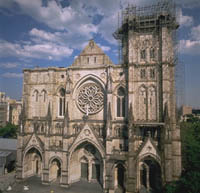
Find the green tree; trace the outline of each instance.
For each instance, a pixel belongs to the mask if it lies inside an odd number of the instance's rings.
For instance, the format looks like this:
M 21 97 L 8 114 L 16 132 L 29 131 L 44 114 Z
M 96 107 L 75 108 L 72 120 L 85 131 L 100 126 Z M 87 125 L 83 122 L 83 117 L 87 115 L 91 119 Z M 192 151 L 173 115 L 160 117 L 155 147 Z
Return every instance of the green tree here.
M 182 157 L 183 169 L 182 174 L 179 181 L 170 183 L 171 184 L 166 185 L 164 192 L 169 193 L 200 193 L 200 120 L 198 119 L 193 119 L 192 121 L 188 122 L 181 123 L 181 128 L 182 148 Z
M 8 124 L 4 127 L 1 127 L 0 130 L 0 136 L 4 138 L 17 138 L 17 132 L 18 126 L 14 125 L 10 123 L 6 123 Z

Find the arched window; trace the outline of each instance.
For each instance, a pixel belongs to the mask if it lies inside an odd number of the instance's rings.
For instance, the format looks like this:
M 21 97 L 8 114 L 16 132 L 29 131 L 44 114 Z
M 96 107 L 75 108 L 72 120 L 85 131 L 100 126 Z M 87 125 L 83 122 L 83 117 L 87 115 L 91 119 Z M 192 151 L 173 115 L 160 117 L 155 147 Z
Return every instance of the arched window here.
M 140 55 L 141 59 L 146 59 L 146 50 L 144 48 L 142 51 L 141 49 Z
M 156 49 L 152 48 L 150 50 L 150 58 L 153 59 L 155 58 L 155 50 Z
M 35 102 L 38 102 L 39 93 L 38 90 L 35 90 L 34 93 Z
M 146 120 L 147 118 L 147 90 L 145 86 L 141 86 L 139 89 L 139 120 Z
M 59 116 L 64 116 L 65 112 L 65 91 L 62 87 L 59 92 Z
M 45 102 L 46 102 L 47 94 L 47 93 L 44 89 L 42 92 L 42 101 Z
M 156 90 L 154 86 L 150 86 L 152 87 L 149 87 L 148 92 L 148 110 L 149 108 L 148 119 L 151 120 L 156 120 L 156 110 L 157 112 L 156 107 L 157 107 L 156 104 Z
M 117 117 L 125 117 L 125 89 L 122 87 L 120 87 L 117 92 Z

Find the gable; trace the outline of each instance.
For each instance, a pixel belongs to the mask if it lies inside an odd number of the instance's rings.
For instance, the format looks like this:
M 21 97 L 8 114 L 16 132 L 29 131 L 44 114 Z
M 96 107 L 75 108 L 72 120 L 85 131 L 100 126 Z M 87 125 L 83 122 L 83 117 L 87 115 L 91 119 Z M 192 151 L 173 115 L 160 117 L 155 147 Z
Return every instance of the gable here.
M 77 146 L 86 141 L 87 141 L 94 145 L 99 151 L 102 156 L 104 156 L 105 152 L 104 148 L 96 135 L 93 131 L 88 125 L 87 123 L 75 139 L 70 148 L 69 149 L 70 152 L 72 153 Z
M 101 48 L 93 41 L 95 40 L 90 40 L 88 44 L 83 50 L 79 56 L 77 57 L 72 65 L 73 66 L 93 66 L 106 65 L 113 64 L 109 57 L 105 54 Z
M 25 149 L 31 146 L 37 147 L 41 149 L 43 149 L 44 144 L 43 143 L 39 137 L 34 133 L 33 134 L 30 138 L 25 146 Z
M 148 138 L 141 148 L 139 152 L 138 157 L 142 158 L 143 157 L 150 155 L 151 155 L 159 160 L 160 160 L 160 156 L 155 145 L 153 143 L 151 139 L 152 138 Z

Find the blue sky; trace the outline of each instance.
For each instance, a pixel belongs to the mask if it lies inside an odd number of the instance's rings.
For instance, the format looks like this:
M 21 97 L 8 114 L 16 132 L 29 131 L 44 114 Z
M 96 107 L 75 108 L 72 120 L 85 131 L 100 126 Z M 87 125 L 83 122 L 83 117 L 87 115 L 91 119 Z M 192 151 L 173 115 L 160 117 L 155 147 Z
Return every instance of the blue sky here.
M 90 39 L 94 39 L 105 52 L 111 58 L 114 63 L 118 64 L 118 47 L 117 43 L 112 36 L 118 25 L 118 13 L 121 7 L 126 7 L 126 5 L 133 3 L 139 6 L 157 1 L 155 0 L 78 0 L 0 0 L 0 91 L 6 92 L 7 96 L 17 99 L 21 99 L 23 78 L 22 69 L 27 68 L 54 66 L 65 67 L 71 64 L 76 56 L 77 56 Z M 179 71 L 179 77 L 186 77 L 184 85 L 183 78 L 180 78 L 180 87 L 185 89 L 185 97 L 184 103 L 195 107 L 200 107 L 200 52 L 200 0 L 177 0 L 177 14 L 179 18 L 180 27 L 178 31 L 179 55 L 179 61 L 183 64 L 183 68 Z M 180 73 L 185 71 L 185 76 Z

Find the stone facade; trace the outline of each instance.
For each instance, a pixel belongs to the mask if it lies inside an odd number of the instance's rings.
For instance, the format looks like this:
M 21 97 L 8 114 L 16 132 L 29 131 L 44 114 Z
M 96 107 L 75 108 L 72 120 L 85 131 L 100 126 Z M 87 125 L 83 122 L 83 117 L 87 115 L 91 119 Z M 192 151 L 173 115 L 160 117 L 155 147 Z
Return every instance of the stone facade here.
M 162 40 L 152 33 L 146 34 L 129 31 L 128 47 L 123 45 L 124 58 L 128 55 L 128 63 L 115 66 L 92 39 L 70 67 L 64 68 L 52 67 L 46 68 L 24 69 L 23 108 L 21 116 L 21 125 L 18 137 L 17 179 L 21 180 L 33 175 L 39 175 L 43 184 L 48 184 L 52 181 L 59 180 L 61 186 L 67 187 L 74 182 L 81 180 L 98 181 L 105 192 L 137 192 L 142 189 L 153 190 L 157 191 L 162 184 L 177 179 L 181 172 L 181 154 L 180 131 L 176 122 L 174 82 L 174 65 L 171 61 L 173 54 L 173 45 L 171 31 L 166 27 L 162 27 Z M 162 41 L 162 80 L 160 78 L 160 72 L 158 67 L 159 57 L 160 41 Z M 162 93 L 158 91 L 162 84 Z

